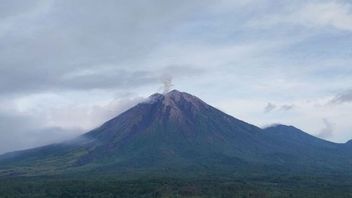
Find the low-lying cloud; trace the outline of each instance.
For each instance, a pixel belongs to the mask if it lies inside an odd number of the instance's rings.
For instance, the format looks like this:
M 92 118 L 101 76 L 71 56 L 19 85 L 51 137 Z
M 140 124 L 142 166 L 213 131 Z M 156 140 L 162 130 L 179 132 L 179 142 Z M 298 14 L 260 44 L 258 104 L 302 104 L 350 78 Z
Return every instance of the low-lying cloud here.
M 323 138 L 330 138 L 334 135 L 335 125 L 334 123 L 333 123 L 329 120 L 325 118 L 321 121 L 323 122 L 324 126 L 321 130 L 317 135 L 318 137 Z
M 66 129 L 59 127 L 46 127 L 42 125 L 39 121 L 32 117 L 20 114 L 20 113 L 5 114 L 0 112 L 0 126 L 1 130 L 0 137 L 0 153 L 2 153 L 14 150 L 25 149 L 40 145 L 66 140 L 74 137 L 80 133 L 80 129 Z
M 14 107 L 8 111 L 0 111 L 0 126 L 1 130 L 0 135 L 0 154 L 8 151 L 24 149 L 39 146 L 71 139 L 100 125 L 104 122 L 114 117 L 143 100 L 141 97 L 126 97 L 124 98 L 116 99 L 104 104 L 96 105 L 92 104 L 68 105 L 61 105 L 56 108 L 55 106 L 51 107 L 24 110 L 20 111 Z

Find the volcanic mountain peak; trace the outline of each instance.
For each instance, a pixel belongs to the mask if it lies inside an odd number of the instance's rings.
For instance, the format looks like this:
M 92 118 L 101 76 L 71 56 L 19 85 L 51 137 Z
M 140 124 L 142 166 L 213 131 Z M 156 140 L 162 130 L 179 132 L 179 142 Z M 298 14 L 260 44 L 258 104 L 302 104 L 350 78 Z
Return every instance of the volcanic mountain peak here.
M 169 92 L 165 95 L 165 97 L 164 104 L 169 105 L 170 105 L 174 103 L 181 103 L 185 102 L 190 103 L 190 104 L 196 106 L 194 107 L 198 107 L 201 105 L 207 105 L 203 101 L 196 97 L 192 95 L 185 92 L 181 92 L 177 90 L 173 90 Z
M 164 108 L 178 109 L 178 108 L 187 106 L 190 108 L 200 109 L 202 107 L 207 107 L 208 105 L 200 99 L 192 95 L 185 92 L 181 92 L 177 90 L 173 90 L 165 94 L 156 93 L 150 96 L 147 101 L 143 102 L 142 103 L 152 104 L 160 102 Z

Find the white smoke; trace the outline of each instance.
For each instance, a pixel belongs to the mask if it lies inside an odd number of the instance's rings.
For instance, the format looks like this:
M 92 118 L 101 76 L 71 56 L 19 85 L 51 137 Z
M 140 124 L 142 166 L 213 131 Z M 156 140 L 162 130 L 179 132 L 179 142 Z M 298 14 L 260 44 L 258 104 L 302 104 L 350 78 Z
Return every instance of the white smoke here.
M 163 85 L 163 94 L 165 94 L 169 92 L 173 86 L 172 81 L 172 77 L 167 75 L 166 75 L 161 78 Z

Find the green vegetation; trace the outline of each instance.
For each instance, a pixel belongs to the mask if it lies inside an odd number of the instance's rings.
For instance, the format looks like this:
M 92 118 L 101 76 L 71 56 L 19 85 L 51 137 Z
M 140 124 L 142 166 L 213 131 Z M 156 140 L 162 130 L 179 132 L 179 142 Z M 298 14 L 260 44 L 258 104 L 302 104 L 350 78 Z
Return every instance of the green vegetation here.
M 144 197 L 235 197 L 244 198 L 257 197 L 261 198 L 270 197 L 278 197 L 282 198 L 289 197 L 300 197 L 335 198 L 352 197 L 352 191 L 351 178 L 320 178 L 298 177 L 276 177 L 237 179 L 173 179 L 167 178 L 131 180 L 119 180 L 115 178 L 77 179 L 63 178 L 46 178 L 33 177 L 29 178 L 6 178 L 0 179 L 0 194 L 2 198 L 6 198 L 21 197 L 19 198 L 34 197 L 38 198 L 45 197 L 57 198 L 56 197 L 68 198 L 72 197 L 76 198 L 85 197 L 113 198 Z

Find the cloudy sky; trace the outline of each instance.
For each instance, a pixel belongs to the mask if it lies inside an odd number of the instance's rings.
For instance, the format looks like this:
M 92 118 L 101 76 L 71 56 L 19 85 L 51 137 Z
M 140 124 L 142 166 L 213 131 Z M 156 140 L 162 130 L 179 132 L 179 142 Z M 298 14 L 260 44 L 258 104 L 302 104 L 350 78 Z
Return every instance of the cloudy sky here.
M 61 141 L 81 134 L 97 126 L 154 93 L 161 91 L 162 81 L 170 79 L 176 89 L 194 94 L 210 104 L 238 118 L 262 127 L 275 123 L 293 125 L 321 138 L 336 142 L 345 142 L 352 138 L 352 5 L 350 0 L 284 0 L 280 1 L 266 0 L 257 1 L 251 0 L 181 0 L 177 1 L 159 0 L 106 0 L 102 1 L 84 0 L 2 0 L 0 6 L 0 153 Z

